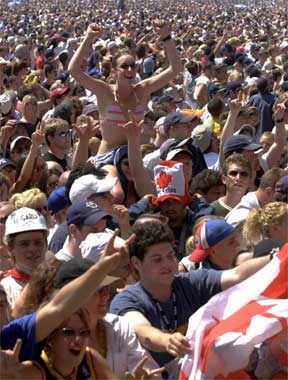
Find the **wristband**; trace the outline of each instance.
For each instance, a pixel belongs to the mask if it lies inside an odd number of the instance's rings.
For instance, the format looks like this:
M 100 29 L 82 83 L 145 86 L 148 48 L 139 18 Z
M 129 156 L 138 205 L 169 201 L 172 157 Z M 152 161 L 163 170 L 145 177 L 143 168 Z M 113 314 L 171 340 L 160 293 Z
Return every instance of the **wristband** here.
M 284 122 L 284 118 L 279 119 L 275 120 L 275 123 L 283 123 Z
M 160 39 L 162 43 L 163 42 L 166 42 L 172 39 L 171 35 L 170 34 L 168 35 L 167 36 Z

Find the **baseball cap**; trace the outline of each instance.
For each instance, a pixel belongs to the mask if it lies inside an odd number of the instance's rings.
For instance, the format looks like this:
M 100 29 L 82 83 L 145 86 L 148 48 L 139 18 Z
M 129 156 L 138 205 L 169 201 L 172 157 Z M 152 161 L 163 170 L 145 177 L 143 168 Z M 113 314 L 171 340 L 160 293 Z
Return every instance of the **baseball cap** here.
M 164 121 L 164 128 L 166 132 L 168 131 L 170 127 L 177 123 L 185 123 L 190 122 L 197 116 L 187 115 L 182 114 L 184 113 L 178 112 L 174 112 L 167 115 Z
M 12 100 L 10 96 L 8 94 L 4 93 L 5 94 L 0 95 L 0 113 L 5 114 L 3 115 L 7 114 L 11 111 L 12 105 Z
M 59 289 L 83 274 L 94 265 L 94 262 L 90 260 L 78 257 L 75 257 L 68 261 L 63 262 L 55 276 L 53 281 L 53 285 L 55 289 Z M 119 278 L 111 276 L 106 276 L 98 286 L 97 289 L 102 287 L 107 286 L 119 279 Z
M 166 117 L 164 116 L 163 116 L 159 118 L 156 122 L 154 126 L 154 129 L 157 130 L 159 129 L 161 125 L 164 125 L 164 122 Z
M 48 230 L 45 219 L 42 214 L 40 214 L 37 210 L 26 207 L 22 207 L 12 212 L 8 217 L 5 224 L 5 236 L 28 231 L 42 230 L 48 232 Z
M 108 41 L 107 48 L 109 50 L 110 50 L 116 47 L 118 47 L 117 43 L 114 41 L 110 41 L 109 43 Z
M 50 96 L 50 98 L 51 102 L 55 103 L 56 98 L 64 94 L 69 92 L 70 91 L 69 87 L 58 87 L 51 91 Z
M 206 151 L 210 145 L 211 141 L 212 133 L 212 131 L 204 125 L 198 125 L 198 126 L 194 128 L 191 135 L 193 139 L 193 142 L 199 147 L 203 154 Z
M 184 153 L 188 155 L 189 155 L 190 158 L 193 159 L 193 155 L 191 151 L 188 149 L 184 147 L 183 148 L 179 147 L 180 148 L 171 149 L 168 153 L 166 157 L 166 160 L 173 160 L 173 159 L 176 155 L 180 153 Z
M 49 196 L 48 201 L 48 209 L 51 214 L 55 214 L 64 208 L 68 205 L 68 203 L 65 192 L 65 187 L 63 186 L 60 187 L 52 191 Z
M 1 158 L 0 161 L 0 170 L 1 170 L 8 166 L 11 166 L 16 169 L 16 167 L 15 163 L 10 160 L 6 158 Z
M 31 144 L 32 142 L 31 138 L 30 138 L 26 136 L 19 136 L 17 137 L 11 142 L 10 147 L 10 149 L 11 153 L 14 149 L 17 143 L 22 140 L 26 140 L 30 142 Z
M 275 188 L 275 192 L 277 192 L 283 194 L 287 194 L 288 192 L 288 175 L 282 177 L 281 178 L 276 184 Z
M 261 45 L 260 47 L 259 45 L 254 43 L 254 45 L 253 43 L 250 47 L 250 52 L 252 50 L 253 51 L 260 50 L 261 49 Z
M 106 228 L 104 232 L 95 233 L 91 233 L 87 236 L 85 240 L 81 242 L 80 246 L 82 257 L 90 260 L 94 262 L 94 263 L 98 261 L 102 255 L 105 248 L 112 235 L 113 231 Z M 117 250 L 117 246 L 123 245 L 124 240 L 118 236 L 116 236 L 114 241 L 114 245 Z
M 259 150 L 263 146 L 259 144 L 254 142 L 246 136 L 244 135 L 232 135 L 224 144 L 224 155 L 231 152 L 235 151 L 239 149 L 255 151 Z
M 73 203 L 76 201 L 87 199 L 90 195 L 100 193 L 109 192 L 115 185 L 118 179 L 117 177 L 98 179 L 92 174 L 88 174 L 83 176 L 82 176 L 75 180 L 71 187 L 69 194 L 70 201 Z
M 206 221 L 198 227 L 195 233 L 195 248 L 189 257 L 189 260 L 195 262 L 200 262 L 206 259 L 211 251 L 210 248 L 217 244 L 235 231 L 234 227 L 229 224 L 223 219 L 211 219 Z
M 225 93 L 228 94 L 232 91 L 236 91 L 242 88 L 242 86 L 241 82 L 235 81 L 232 81 L 228 82 L 226 86 L 226 90 Z
M 84 115 L 88 115 L 93 112 L 98 111 L 99 109 L 97 105 L 93 103 L 90 103 L 86 105 L 83 109 L 82 114 Z
M 66 216 L 66 220 L 68 225 L 72 224 L 79 225 L 93 225 L 99 222 L 103 218 L 109 215 L 101 209 L 99 207 L 95 202 L 84 200 L 74 202 L 68 209 Z
M 144 59 L 143 64 L 143 73 L 145 74 L 149 74 L 153 73 L 154 69 L 155 63 L 154 59 L 152 57 L 148 57 Z
M 241 135 L 245 133 L 246 132 L 248 132 L 253 140 L 254 140 L 256 131 L 254 127 L 249 124 L 246 124 L 244 125 L 238 130 L 233 134 L 236 135 Z
M 174 96 L 173 96 L 169 94 L 165 94 L 161 96 L 160 96 L 157 102 L 158 104 L 169 103 L 175 102 L 174 101 Z

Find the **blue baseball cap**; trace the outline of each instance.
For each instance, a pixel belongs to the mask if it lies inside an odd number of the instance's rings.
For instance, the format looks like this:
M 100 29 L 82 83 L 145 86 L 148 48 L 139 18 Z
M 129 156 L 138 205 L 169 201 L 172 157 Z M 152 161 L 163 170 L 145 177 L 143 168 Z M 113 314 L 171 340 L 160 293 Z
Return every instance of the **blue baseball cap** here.
M 171 126 L 172 126 L 177 123 L 187 123 L 192 121 L 196 116 L 194 115 L 185 115 L 184 113 L 178 112 L 173 112 L 169 114 L 168 114 L 165 119 L 164 122 L 164 130 L 167 132 Z
M 109 215 L 101 209 L 99 207 L 95 202 L 86 200 L 82 200 L 80 201 L 76 201 L 69 207 L 67 211 L 66 220 L 68 225 L 72 224 L 79 225 L 93 225 L 103 218 Z
M 68 204 L 67 198 L 65 192 L 65 187 L 63 186 L 61 186 L 51 192 L 48 199 L 48 209 L 51 214 L 55 214 L 67 206 Z
M 10 166 L 16 169 L 16 166 L 14 162 L 6 158 L 0 158 L 0 170 L 4 169 L 5 167 Z
M 226 154 L 231 152 L 231 153 L 240 149 L 247 150 L 256 151 L 263 147 L 259 144 L 248 138 L 247 136 L 243 135 L 232 135 L 224 144 L 224 154 L 226 157 Z
M 198 227 L 195 233 L 195 248 L 189 257 L 189 260 L 193 262 L 200 262 L 206 259 L 210 253 L 212 247 L 224 239 L 235 231 L 235 228 L 223 219 L 211 219 L 206 221 Z

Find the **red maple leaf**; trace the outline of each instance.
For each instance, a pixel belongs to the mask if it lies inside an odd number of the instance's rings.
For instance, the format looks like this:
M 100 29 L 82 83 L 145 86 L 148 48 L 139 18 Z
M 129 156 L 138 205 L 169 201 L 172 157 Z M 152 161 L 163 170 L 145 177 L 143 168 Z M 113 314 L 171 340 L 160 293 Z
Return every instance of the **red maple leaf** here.
M 171 181 L 172 178 L 171 175 L 169 175 L 163 170 L 162 169 L 157 179 L 157 185 L 162 189 L 166 188 Z

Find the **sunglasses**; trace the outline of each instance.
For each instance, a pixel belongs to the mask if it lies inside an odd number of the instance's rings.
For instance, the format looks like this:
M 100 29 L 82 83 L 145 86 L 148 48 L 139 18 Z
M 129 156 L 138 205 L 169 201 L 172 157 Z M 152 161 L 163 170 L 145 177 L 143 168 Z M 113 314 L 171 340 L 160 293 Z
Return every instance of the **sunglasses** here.
M 78 335 L 82 338 L 88 338 L 90 335 L 90 329 L 81 329 L 77 331 L 71 328 L 66 327 L 61 329 L 62 335 L 67 338 L 74 338 Z
M 56 134 L 56 136 L 64 138 L 65 137 L 71 136 L 71 131 L 66 131 L 68 132 L 62 131 L 64 132 L 60 132 Z
M 124 70 L 128 70 L 126 69 L 131 68 L 133 71 L 136 67 L 136 63 L 133 63 L 129 64 L 122 64 L 118 67 Z
M 240 177 L 248 177 L 249 175 L 249 173 L 244 171 L 239 171 L 233 170 L 229 172 L 228 171 L 228 175 L 232 177 L 236 177 L 239 173 Z

